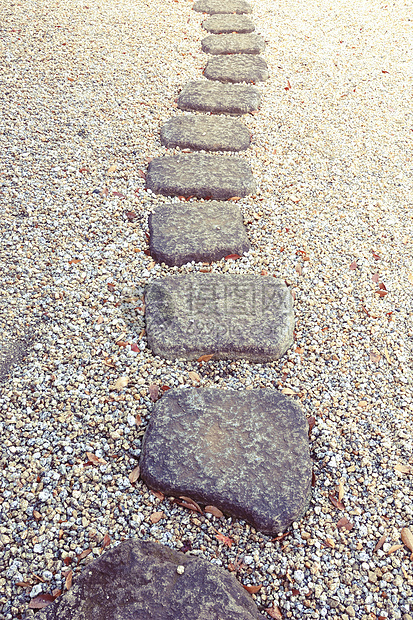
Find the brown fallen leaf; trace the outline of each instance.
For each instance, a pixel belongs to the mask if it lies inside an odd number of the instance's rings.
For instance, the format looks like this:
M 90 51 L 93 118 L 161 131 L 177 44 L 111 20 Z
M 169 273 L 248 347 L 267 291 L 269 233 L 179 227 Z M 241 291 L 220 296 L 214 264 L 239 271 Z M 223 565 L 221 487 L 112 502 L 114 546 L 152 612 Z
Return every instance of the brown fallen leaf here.
M 43 518 L 42 517 L 41 513 L 37 512 L 39 511 L 33 510 L 33 516 L 36 521 L 38 521 Z
M 184 503 L 180 505 L 184 505 L 184 507 L 188 508 L 191 510 L 198 512 L 202 514 L 202 510 L 198 504 L 192 499 L 190 497 L 184 496 L 180 496 L 179 499 Z
M 62 590 L 59 588 L 55 588 L 52 592 L 54 599 L 58 598 L 62 593 Z
M 404 547 L 402 546 L 404 545 L 397 544 L 399 545 L 394 545 L 387 551 L 387 555 L 391 555 L 392 554 L 398 550 Z
M 412 474 L 413 472 L 413 467 L 412 467 L 408 465 L 397 464 L 394 468 L 395 470 L 404 474 Z
M 86 455 L 89 461 L 94 464 L 97 465 L 104 465 L 108 463 L 105 460 L 90 452 L 86 452 Z
M 151 488 L 151 493 L 161 501 L 163 501 L 165 499 L 165 495 L 162 492 L 153 490 Z
M 129 476 L 129 481 L 133 484 L 139 479 L 140 473 L 140 468 L 138 464 L 130 473 Z
M 148 389 L 150 396 L 151 400 L 154 402 L 155 402 L 159 399 L 160 395 L 160 393 L 159 386 L 155 384 L 151 384 Z
M 145 180 L 146 179 L 146 175 L 144 171 L 140 170 L 139 169 L 137 173 L 139 177 Z
M 201 381 L 201 379 L 197 372 L 191 371 L 189 371 L 188 374 L 190 379 L 192 380 L 193 384 L 200 383 Z
M 204 355 L 200 357 L 197 361 L 200 362 L 207 362 L 211 360 L 213 356 L 213 354 L 208 354 L 210 355 Z
M 377 366 L 380 361 L 381 357 L 381 356 L 379 353 L 371 352 L 369 358 L 370 356 L 370 361 L 376 364 Z
M 77 557 L 78 562 L 79 562 L 86 557 L 93 551 L 91 550 L 93 549 L 89 548 L 81 552 Z
M 329 498 L 331 502 L 337 509 L 341 510 L 345 510 L 345 508 L 344 504 L 335 497 L 333 495 L 329 495 Z
M 15 586 L 16 585 L 25 588 L 31 588 L 33 587 L 33 583 L 25 582 L 16 582 Z
M 249 592 L 251 594 L 255 594 L 259 592 L 262 587 L 262 583 L 261 585 L 243 585 L 243 588 Z
M 119 377 L 116 381 L 109 389 L 119 391 L 123 389 L 128 385 L 128 381 L 129 381 L 128 377 Z
M 313 416 L 311 416 L 307 418 L 308 427 L 308 431 L 309 437 L 315 425 L 316 421 L 315 417 Z
M 231 254 L 224 257 L 225 260 L 236 260 L 241 258 L 241 256 L 237 254 Z
M 326 538 L 324 542 L 325 545 L 330 548 L 334 549 L 335 547 L 335 542 L 334 540 L 330 538 Z
M 355 526 L 353 525 L 345 516 L 338 521 L 336 525 L 338 529 L 344 528 L 349 531 Z
M 165 517 L 165 515 L 163 511 L 159 511 L 152 513 L 149 518 L 152 524 L 155 524 Z
M 218 533 L 215 537 L 218 541 L 223 543 L 224 545 L 229 547 L 230 548 L 231 548 L 234 541 L 229 537 L 226 536 L 219 532 Z
M 357 263 L 358 262 L 354 261 L 350 264 L 350 270 L 357 270 Z
M 99 325 L 103 323 L 104 321 L 104 317 L 101 315 L 100 315 L 97 320 L 96 323 Z
M 44 593 L 46 594 L 41 594 L 34 598 L 29 602 L 28 607 L 30 609 L 42 609 L 46 607 L 52 603 L 55 599 L 55 597 L 50 594 Z
M 274 603 L 273 607 L 267 608 L 265 610 L 268 615 L 272 618 L 278 620 L 282 620 L 283 618 L 282 614 L 279 608 Z
M 340 479 L 338 491 L 338 499 L 341 503 L 344 496 L 345 492 L 343 483 Z
M 107 174 L 110 174 L 116 171 L 117 170 L 117 166 L 114 164 L 112 165 L 111 165 L 107 171 Z
M 280 391 L 284 394 L 287 395 L 296 395 L 296 392 L 293 390 L 289 388 L 284 388 Z
M 401 530 L 401 538 L 404 544 L 411 552 L 410 560 L 411 559 L 413 559 L 413 534 L 412 532 L 409 528 L 405 527 Z
M 65 586 L 66 590 L 70 590 L 70 589 L 72 585 L 73 575 L 73 571 L 71 570 L 69 570 L 66 576 L 65 582 Z
M 205 513 L 209 513 L 218 518 L 220 518 L 224 516 L 221 510 L 220 510 L 214 506 L 211 506 L 209 505 L 204 507 L 206 508 L 204 509 Z
M 387 536 L 385 533 L 379 540 L 376 545 L 373 551 L 374 553 L 381 549 L 387 538 Z
M 102 551 L 111 544 L 111 539 L 107 533 L 104 536 L 101 547 Z

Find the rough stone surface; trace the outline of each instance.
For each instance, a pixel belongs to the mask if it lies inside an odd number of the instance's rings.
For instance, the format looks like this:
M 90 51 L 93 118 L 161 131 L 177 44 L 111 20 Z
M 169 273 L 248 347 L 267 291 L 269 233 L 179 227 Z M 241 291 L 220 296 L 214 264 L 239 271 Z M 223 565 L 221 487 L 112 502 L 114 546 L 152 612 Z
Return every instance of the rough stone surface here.
M 168 495 L 185 495 L 204 505 L 214 505 L 229 515 L 244 519 L 262 532 L 272 535 L 285 530 L 292 522 L 300 518 L 308 506 L 311 487 L 312 469 L 309 449 L 307 420 L 296 402 L 272 389 L 244 391 L 227 391 L 214 388 L 199 388 L 188 390 L 169 390 L 155 406 L 143 442 L 140 464 L 142 477 L 151 489 L 159 490 Z
M 199 111 L 217 113 L 224 113 L 240 115 L 249 113 L 258 109 L 260 104 L 260 93 L 255 89 L 249 86 L 241 85 L 226 85 L 216 84 L 205 81 L 191 81 L 182 90 L 179 96 L 177 104 L 179 109 L 191 111 Z
M 249 82 L 254 83 L 267 80 L 269 76 L 267 64 L 264 59 L 255 56 L 247 55 L 233 55 L 231 56 L 219 56 L 211 58 L 208 62 L 204 70 L 204 76 L 211 80 L 216 80 L 222 82 Z
M 294 322 L 291 293 L 285 284 L 271 277 L 242 274 L 207 274 L 199 273 L 165 277 L 148 285 L 145 295 L 146 305 L 146 327 L 148 343 L 155 354 L 168 359 L 197 359 L 203 355 L 212 354 L 215 359 L 246 359 L 258 362 L 270 361 L 281 357 L 293 342 Z
M 231 33 L 229 34 L 212 34 L 204 38 L 201 42 L 202 50 L 207 53 L 216 55 L 237 54 L 259 54 L 265 50 L 265 41 L 261 36 L 254 34 L 245 34 Z
M 216 15 L 209 17 L 202 22 L 202 27 L 209 32 L 216 34 L 230 33 L 234 32 L 241 33 L 252 33 L 255 29 L 255 24 L 247 17 L 240 15 L 223 14 L 221 15 Z
M 10 342 L 2 342 L 0 345 L 0 384 L 5 381 L 13 367 L 20 362 L 21 362 L 27 353 L 32 343 L 32 337 L 23 338 L 18 338 Z
M 251 248 L 247 236 L 241 213 L 238 207 L 231 203 L 225 203 L 212 201 L 199 204 L 178 205 L 159 205 L 149 217 L 150 249 L 152 257 L 159 262 L 172 266 L 180 266 L 192 260 L 197 262 L 202 261 L 213 262 L 231 254 L 242 254 Z
M 98 559 L 86 567 L 79 577 L 75 579 L 72 588 L 46 609 L 37 613 L 36 617 L 42 620 L 223 620 L 257 620 L 261 617 L 253 600 L 232 574 L 203 559 L 181 553 L 154 542 L 130 539 L 107 551 Z
M 251 5 L 245 0 L 197 0 L 192 7 L 194 11 L 208 13 L 211 15 L 218 14 L 248 14 L 252 12 Z
M 189 154 L 162 157 L 153 159 L 149 165 L 145 185 L 155 193 L 170 196 L 181 196 L 225 200 L 237 196 L 242 197 L 255 192 L 255 184 L 251 169 L 248 163 L 234 157 L 228 157 L 195 153 Z
M 168 148 L 175 148 L 177 145 L 181 148 L 188 148 L 196 150 L 217 151 L 239 151 L 247 149 L 250 145 L 251 137 L 249 130 L 240 122 L 235 119 L 216 116 L 193 115 L 189 116 L 176 116 L 167 121 L 161 129 L 161 143 Z

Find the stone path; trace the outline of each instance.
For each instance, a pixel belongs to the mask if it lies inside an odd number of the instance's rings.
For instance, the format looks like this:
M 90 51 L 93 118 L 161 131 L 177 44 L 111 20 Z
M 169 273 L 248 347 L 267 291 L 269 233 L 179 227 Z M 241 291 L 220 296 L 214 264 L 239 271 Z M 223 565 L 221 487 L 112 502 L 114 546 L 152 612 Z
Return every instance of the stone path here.
M 204 38 L 201 42 L 202 49 L 205 53 L 222 55 L 223 54 L 259 54 L 264 51 L 265 47 L 264 39 L 258 35 L 252 34 L 244 34 L 232 33 L 230 34 L 212 34 Z
M 161 129 L 161 143 L 169 148 L 174 148 L 178 146 L 183 149 L 214 151 L 239 151 L 247 149 L 250 145 L 251 137 L 250 133 L 246 127 L 236 119 L 221 117 L 212 117 L 204 115 L 193 115 L 189 116 L 176 116 L 169 120 Z
M 264 81 L 268 79 L 269 75 L 267 64 L 264 59 L 254 56 L 237 54 L 232 56 L 221 56 L 212 58 L 208 61 L 204 70 L 204 76 L 210 80 L 217 80 L 224 83 L 248 82 L 253 83 Z
M 199 81 L 195 81 L 187 84 L 182 90 L 179 96 L 177 104 L 179 109 L 190 111 L 198 111 L 216 113 L 223 113 L 241 115 L 258 110 L 260 103 L 260 94 L 258 90 L 249 86 L 239 85 L 222 85 L 209 82 Z
M 208 18 L 202 22 L 202 27 L 209 32 L 216 34 L 229 33 L 235 32 L 240 33 L 252 33 L 255 29 L 255 25 L 249 18 L 243 15 L 222 14 L 220 15 L 215 15 Z
M 193 6 L 193 10 L 198 12 L 207 13 L 211 15 L 218 14 L 230 14 L 234 13 L 239 14 L 248 14 L 252 12 L 252 9 L 249 3 L 245 0 L 197 0 Z

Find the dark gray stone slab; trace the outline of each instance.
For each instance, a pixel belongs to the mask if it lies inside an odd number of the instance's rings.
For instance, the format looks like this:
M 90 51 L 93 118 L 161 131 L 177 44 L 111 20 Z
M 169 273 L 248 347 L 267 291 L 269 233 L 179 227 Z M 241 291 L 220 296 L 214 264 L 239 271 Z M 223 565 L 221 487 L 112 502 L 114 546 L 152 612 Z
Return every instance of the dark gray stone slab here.
M 209 32 L 216 34 L 230 33 L 234 32 L 241 33 L 252 33 L 255 29 L 255 25 L 249 18 L 242 15 L 224 14 L 222 15 L 215 15 L 208 18 L 202 22 L 202 27 Z
M 188 116 L 176 116 L 167 121 L 161 129 L 161 143 L 168 148 L 174 148 L 178 146 L 181 148 L 189 148 L 195 150 L 218 151 L 240 151 L 248 148 L 251 140 L 251 135 L 248 129 L 238 120 L 226 117 L 199 115 L 192 115 Z
M 246 359 L 256 362 L 265 362 L 280 358 L 291 345 L 293 341 L 294 320 L 291 293 L 285 284 L 271 277 L 240 274 L 209 274 L 200 273 L 172 276 L 154 281 L 147 288 L 145 293 L 146 307 L 146 328 L 149 346 L 155 354 L 168 359 L 179 359 L 195 360 L 204 355 L 213 354 L 214 359 Z
M 239 14 L 248 14 L 252 12 L 251 5 L 245 0 L 197 0 L 193 6 L 193 10 L 210 14 L 210 15 L 219 14 L 230 14 L 234 13 Z
M 234 157 L 228 157 L 195 153 L 155 158 L 150 162 L 146 178 L 146 187 L 155 193 L 170 196 L 180 196 L 224 200 L 237 196 L 242 197 L 255 192 L 255 184 L 249 163 Z
M 202 505 L 213 505 L 225 513 L 245 520 L 266 534 L 273 535 L 283 531 L 302 516 L 308 505 L 311 488 L 312 468 L 309 452 L 308 425 L 303 412 L 296 402 L 271 389 L 244 391 L 223 390 L 214 388 L 169 390 L 155 405 L 143 442 L 140 464 L 141 476 L 150 488 L 174 496 L 187 495 Z
M 215 55 L 240 54 L 259 54 L 265 50 L 265 41 L 261 36 L 254 34 L 244 34 L 232 33 L 230 34 L 212 34 L 204 38 L 201 42 L 202 50 L 207 53 Z
M 209 79 L 224 82 L 230 82 L 234 83 L 239 82 L 249 82 L 254 83 L 267 80 L 269 76 L 267 64 L 264 59 L 255 56 L 247 55 L 233 55 L 231 56 L 219 56 L 211 58 L 208 62 L 204 70 L 204 76 Z
M 130 539 L 109 550 L 85 568 L 79 576 L 75 578 L 72 588 L 44 610 L 36 613 L 36 618 L 43 620 L 221 620 L 258 620 L 262 618 L 253 600 L 232 574 L 206 560 L 179 552 L 154 542 Z
M 231 254 L 242 254 L 250 249 L 250 244 L 248 240 L 242 216 L 238 207 L 231 203 L 225 203 L 212 201 L 199 204 L 175 205 L 159 205 L 149 217 L 150 249 L 152 257 L 159 262 L 172 266 L 180 266 L 192 260 L 198 262 L 202 261 L 213 262 Z
M 253 87 L 242 85 L 230 85 L 216 84 L 206 81 L 191 81 L 182 90 L 179 96 L 177 105 L 179 109 L 190 111 L 199 111 L 215 113 L 224 113 L 240 115 L 244 114 L 257 110 L 260 104 L 260 93 Z

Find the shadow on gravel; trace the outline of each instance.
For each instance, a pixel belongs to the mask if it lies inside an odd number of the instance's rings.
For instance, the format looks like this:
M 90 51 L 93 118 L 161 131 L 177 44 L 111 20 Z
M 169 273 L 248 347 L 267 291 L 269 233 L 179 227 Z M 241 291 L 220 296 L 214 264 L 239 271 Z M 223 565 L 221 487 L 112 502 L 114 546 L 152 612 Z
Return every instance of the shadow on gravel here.
M 5 382 L 14 366 L 22 361 L 29 351 L 34 342 L 35 338 L 34 334 L 28 334 L 13 340 L 6 340 L 0 343 L 0 384 Z

